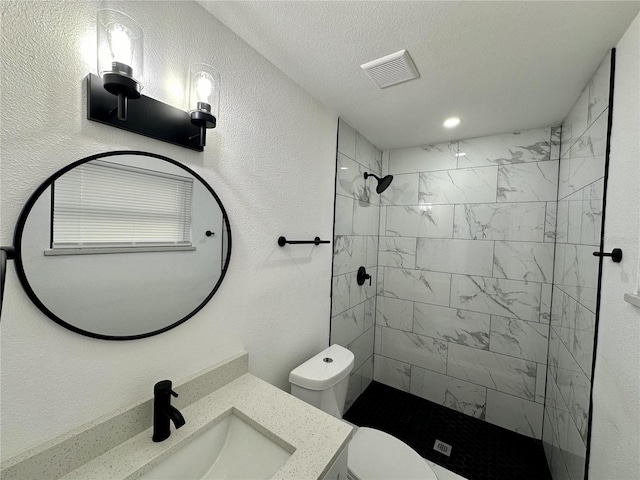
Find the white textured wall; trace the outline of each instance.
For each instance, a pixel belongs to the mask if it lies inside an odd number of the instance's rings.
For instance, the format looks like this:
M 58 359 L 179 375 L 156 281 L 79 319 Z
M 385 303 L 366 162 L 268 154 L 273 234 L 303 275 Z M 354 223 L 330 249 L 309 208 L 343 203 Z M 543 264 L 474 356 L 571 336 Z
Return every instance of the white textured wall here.
M 204 155 L 86 120 L 83 80 L 87 73 L 95 71 L 95 13 L 101 2 L 0 2 L 2 20 L 1 219 L 0 242 L 10 244 L 21 207 L 40 183 L 58 169 L 75 160 L 108 150 L 137 149 L 165 155 L 185 163 L 205 178 L 218 193 L 229 214 L 233 236 L 233 249 L 229 272 L 215 297 L 200 313 L 178 328 L 151 338 L 129 342 L 110 342 L 84 337 L 64 329 L 45 317 L 29 300 L 19 285 L 12 262 L 9 266 L 1 323 L 1 412 L 2 454 L 3 459 L 148 394 L 158 379 L 181 379 L 243 348 L 249 351 L 251 372 L 285 390 L 289 370 L 328 344 L 331 276 L 331 247 L 303 246 L 279 248 L 275 241 L 280 234 L 295 238 L 331 237 L 337 118 L 194 2 L 135 2 L 105 3 L 131 14 L 145 30 L 145 94 L 183 108 L 184 80 L 189 62 L 208 62 L 218 67 L 223 78 L 219 128 L 209 133 Z
M 638 269 L 640 248 L 640 114 L 640 16 L 638 16 L 618 44 L 617 51 L 610 161 L 605 224 L 605 251 L 621 247 L 625 256 L 619 265 L 605 259 L 604 265 L 601 304 L 593 392 L 593 415 L 591 453 L 588 476 L 594 480 L 630 480 L 640 478 L 640 309 L 623 301 L 623 293 L 635 293 L 639 287 Z

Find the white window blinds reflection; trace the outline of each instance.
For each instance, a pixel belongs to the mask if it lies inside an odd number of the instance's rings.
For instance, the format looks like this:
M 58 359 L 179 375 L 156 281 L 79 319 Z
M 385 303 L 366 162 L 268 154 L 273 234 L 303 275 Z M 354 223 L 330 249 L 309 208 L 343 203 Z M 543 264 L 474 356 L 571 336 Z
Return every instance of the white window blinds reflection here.
M 53 229 L 52 248 L 143 246 L 180 246 L 191 245 L 191 215 L 193 182 L 191 178 L 103 161 L 91 161 L 70 170 L 55 181 L 53 191 Z

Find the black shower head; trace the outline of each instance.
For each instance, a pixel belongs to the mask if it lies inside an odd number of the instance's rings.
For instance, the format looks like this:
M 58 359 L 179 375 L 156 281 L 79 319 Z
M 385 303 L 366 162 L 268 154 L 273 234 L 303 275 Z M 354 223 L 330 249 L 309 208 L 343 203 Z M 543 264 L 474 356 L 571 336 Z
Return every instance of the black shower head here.
M 377 180 L 378 184 L 376 188 L 376 193 L 380 194 L 388 188 L 391 183 L 393 179 L 393 175 L 388 175 L 382 178 L 381 178 L 376 175 L 365 172 L 364 175 L 365 181 L 369 177 L 373 177 Z

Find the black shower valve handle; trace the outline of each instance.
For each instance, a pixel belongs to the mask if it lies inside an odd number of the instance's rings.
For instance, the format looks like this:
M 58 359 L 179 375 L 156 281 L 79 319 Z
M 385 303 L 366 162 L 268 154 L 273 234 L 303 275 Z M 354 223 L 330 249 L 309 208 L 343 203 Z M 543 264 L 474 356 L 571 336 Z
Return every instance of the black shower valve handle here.
M 357 282 L 359 286 L 363 285 L 368 278 L 370 285 L 372 284 L 371 275 L 366 273 L 366 270 L 364 266 L 360 266 L 358 270 L 357 275 Z

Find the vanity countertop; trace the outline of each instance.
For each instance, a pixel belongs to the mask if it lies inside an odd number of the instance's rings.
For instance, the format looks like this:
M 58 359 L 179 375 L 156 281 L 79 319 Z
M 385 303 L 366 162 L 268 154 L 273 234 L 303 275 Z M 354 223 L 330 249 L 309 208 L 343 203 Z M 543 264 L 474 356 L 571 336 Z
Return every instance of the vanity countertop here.
M 351 437 L 352 427 L 246 372 L 238 378 L 181 410 L 187 424 L 177 430 L 173 429 L 170 437 L 163 442 L 155 443 L 151 441 L 151 428 L 137 435 L 63 476 L 64 480 L 91 479 L 136 479 L 185 445 L 193 438 L 218 422 L 231 410 L 240 411 L 243 417 L 252 420 L 263 434 L 287 450 L 294 452 L 273 478 L 278 479 L 320 479 L 327 472 Z

